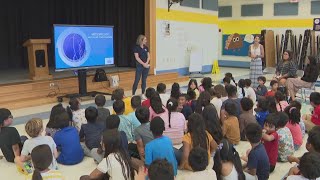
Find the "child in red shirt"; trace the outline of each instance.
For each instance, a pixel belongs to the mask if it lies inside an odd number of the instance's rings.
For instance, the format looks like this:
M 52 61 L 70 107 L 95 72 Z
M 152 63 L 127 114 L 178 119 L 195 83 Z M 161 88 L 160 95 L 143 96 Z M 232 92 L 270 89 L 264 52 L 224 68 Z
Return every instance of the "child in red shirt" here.
M 314 108 L 313 113 L 312 115 L 307 115 L 303 117 L 306 128 L 307 131 L 309 132 L 313 127 L 317 125 L 320 126 L 320 93 L 318 92 L 312 92 L 310 95 L 310 103 L 313 108 Z
M 278 81 L 274 80 L 273 79 L 270 83 L 271 89 L 272 90 L 270 90 L 266 93 L 265 97 L 269 97 L 270 96 L 274 97 L 276 92 L 277 92 L 278 86 Z
M 278 113 L 272 113 L 268 115 L 264 124 L 264 128 L 262 132 L 262 141 L 266 150 L 267 154 L 269 158 L 270 168 L 270 173 L 274 171 L 278 157 L 278 145 L 279 137 L 277 131 L 276 133 L 277 123 L 279 121 L 280 117 Z
M 142 106 L 149 108 L 151 106 L 150 104 L 150 100 L 153 95 L 154 94 L 156 93 L 155 89 L 150 87 L 146 89 L 146 91 L 145 95 L 147 99 L 142 102 Z

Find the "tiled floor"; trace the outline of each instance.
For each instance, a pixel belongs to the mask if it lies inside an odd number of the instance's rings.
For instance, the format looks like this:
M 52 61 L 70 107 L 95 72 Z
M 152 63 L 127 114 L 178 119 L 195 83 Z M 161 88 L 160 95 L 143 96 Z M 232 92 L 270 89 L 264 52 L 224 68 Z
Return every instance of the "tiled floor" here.
M 47 124 L 48 118 L 48 112 L 50 112 L 51 108 L 54 104 L 50 104 L 46 105 L 16 110 L 13 110 L 12 113 L 15 118 L 14 126 L 18 129 L 20 135 L 26 135 L 26 132 L 24 130 L 24 124 L 29 118 L 34 117 L 42 117 Z M 86 157 L 80 164 L 72 166 L 67 166 L 59 165 L 59 168 L 67 180 L 78 180 L 81 175 L 89 174 L 96 166 L 92 159 Z M 24 179 L 24 175 L 18 173 L 14 164 L 6 162 L 3 158 L 0 162 L 0 180 L 20 180 Z M 213 75 L 209 74 L 205 76 L 211 76 L 216 85 L 220 82 L 226 72 L 232 72 L 236 80 L 238 80 L 241 78 L 248 78 L 249 69 L 227 68 L 221 68 L 221 73 L 217 75 Z M 277 163 L 277 165 L 274 173 L 271 174 L 270 179 L 274 180 L 278 180 L 282 178 L 293 164 L 287 163 Z M 250 148 L 250 144 L 246 142 L 241 142 L 236 148 L 241 156 Z M 190 172 L 183 171 L 179 171 L 178 173 L 177 180 L 184 179 Z M 305 147 L 306 137 L 304 137 L 304 145 L 295 154 L 296 156 L 300 156 L 306 151 Z M 87 100 L 82 102 L 82 106 L 85 107 L 94 103 L 94 100 Z M 306 113 L 310 106 L 304 103 L 303 104 Z M 188 82 L 184 82 L 179 84 L 182 86 L 186 86 Z M 272 79 L 272 75 L 266 75 L 268 80 Z M 106 104 L 110 105 L 107 107 L 111 108 L 111 103 L 110 101 Z M 168 89 L 172 85 L 167 85 Z M 210 166 L 212 168 L 212 161 Z M 125 93 L 130 93 L 129 91 Z

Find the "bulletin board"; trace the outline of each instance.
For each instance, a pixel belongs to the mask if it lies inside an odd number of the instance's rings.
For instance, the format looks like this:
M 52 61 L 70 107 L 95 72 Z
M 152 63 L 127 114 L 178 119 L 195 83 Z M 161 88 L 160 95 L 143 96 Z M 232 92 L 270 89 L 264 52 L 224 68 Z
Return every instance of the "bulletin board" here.
M 247 34 L 247 35 L 235 33 L 233 34 L 223 34 L 222 41 L 222 55 L 239 56 L 248 56 L 248 53 L 249 47 L 254 41 L 254 36 L 258 34 Z

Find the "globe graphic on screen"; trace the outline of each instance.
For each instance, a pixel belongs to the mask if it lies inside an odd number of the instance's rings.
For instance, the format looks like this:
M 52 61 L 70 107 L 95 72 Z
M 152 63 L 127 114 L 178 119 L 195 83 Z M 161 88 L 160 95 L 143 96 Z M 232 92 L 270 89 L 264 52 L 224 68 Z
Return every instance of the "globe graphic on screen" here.
M 85 41 L 81 35 L 74 33 L 70 33 L 72 34 L 67 35 L 63 42 L 63 50 L 65 55 L 68 59 L 69 61 L 76 62 L 81 61 L 84 56 L 85 56 L 86 50 L 86 46 Z

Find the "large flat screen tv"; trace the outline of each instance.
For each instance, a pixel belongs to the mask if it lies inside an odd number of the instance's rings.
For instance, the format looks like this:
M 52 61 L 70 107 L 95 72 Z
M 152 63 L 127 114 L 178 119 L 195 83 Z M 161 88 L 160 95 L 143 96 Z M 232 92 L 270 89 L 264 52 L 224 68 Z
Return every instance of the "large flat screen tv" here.
M 75 25 L 54 25 L 54 39 L 55 71 L 77 70 L 81 69 L 96 68 L 108 66 L 114 66 L 114 47 L 113 26 L 97 26 Z

